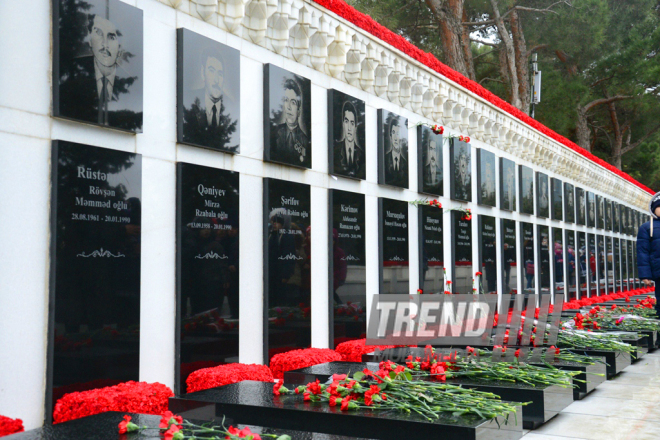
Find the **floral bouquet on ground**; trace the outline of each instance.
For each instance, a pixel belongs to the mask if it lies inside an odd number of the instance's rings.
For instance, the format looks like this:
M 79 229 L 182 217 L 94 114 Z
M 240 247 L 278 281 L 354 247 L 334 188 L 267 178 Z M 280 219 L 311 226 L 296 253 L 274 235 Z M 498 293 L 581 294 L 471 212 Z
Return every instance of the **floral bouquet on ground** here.
M 579 330 L 598 330 L 603 329 L 625 331 L 660 331 L 660 321 L 655 319 L 651 319 L 636 315 L 624 314 L 620 312 L 614 313 L 616 310 L 616 305 L 609 309 L 603 308 L 596 306 L 584 315 L 577 313 L 574 318 L 564 323 L 564 327 L 574 327 Z
M 559 331 L 557 340 L 558 346 L 575 349 L 592 349 L 610 351 L 622 351 L 634 356 L 636 348 L 622 340 L 620 334 L 596 333 L 588 331 L 572 330 L 568 330 L 564 329 Z
M 415 413 L 430 421 L 438 420 L 443 412 L 456 417 L 468 414 L 477 416 L 484 419 L 492 419 L 503 415 L 507 424 L 510 413 L 516 414 L 517 404 L 502 402 L 498 396 L 490 393 L 473 390 L 454 385 L 414 379 L 411 369 L 387 361 L 380 364 L 380 369 L 376 372 L 366 369 L 349 376 L 345 374 L 332 376 L 331 382 L 327 384 L 320 384 L 319 380 L 290 390 L 283 386 L 282 382 L 275 383 L 274 395 L 291 394 L 302 395 L 305 402 L 324 402 L 343 411 L 360 409 L 383 410 L 394 410 L 409 414 Z

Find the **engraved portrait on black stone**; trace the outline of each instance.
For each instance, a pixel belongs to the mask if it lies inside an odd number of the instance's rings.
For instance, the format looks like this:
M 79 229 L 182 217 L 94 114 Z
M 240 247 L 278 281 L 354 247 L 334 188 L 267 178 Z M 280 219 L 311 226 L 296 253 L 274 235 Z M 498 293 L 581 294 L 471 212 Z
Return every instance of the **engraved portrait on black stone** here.
M 586 215 L 586 195 L 584 189 L 580 188 L 576 188 L 576 224 L 581 225 L 585 225 Z
M 577 298 L 577 275 L 578 267 L 576 245 L 575 231 L 571 230 L 565 230 L 566 254 L 566 287 L 569 301 Z
M 290 72 L 271 64 L 264 64 L 264 161 L 276 162 L 303 168 L 311 168 L 312 164 L 311 137 L 311 84 L 310 80 Z
M 601 196 L 596 195 L 596 227 L 600 229 L 604 229 L 604 198 Z
M 564 183 L 564 199 L 565 221 L 571 223 L 575 223 L 575 195 L 574 186 L 568 183 Z
M 472 191 L 471 186 L 472 182 L 471 177 L 471 145 L 465 142 L 460 141 L 456 138 L 452 138 L 450 148 L 450 195 L 452 199 L 462 201 L 471 202 Z
M 495 155 L 491 152 L 481 149 L 477 149 L 477 165 L 478 171 L 477 175 L 478 195 L 478 204 L 495 207 L 496 205 L 496 188 Z
M 604 206 L 604 216 L 605 230 L 607 231 L 611 231 L 612 229 L 612 203 L 609 199 L 605 199 Z
M 620 206 L 617 202 L 613 202 L 612 207 L 613 216 L 612 217 L 613 221 L 612 224 L 613 228 L 613 232 L 618 233 L 620 232 L 621 215 Z
M 534 173 L 532 169 L 523 165 L 520 165 L 520 194 L 521 206 L 520 213 L 534 215 Z
M 238 356 L 239 294 L 239 175 L 235 172 L 185 163 L 177 163 L 177 289 L 179 334 L 177 341 L 180 359 L 179 368 L 179 390 L 186 393 L 186 380 L 189 374 L 199 369 L 230 362 Z
M 379 198 L 379 249 L 380 293 L 409 294 L 409 281 L 408 266 L 409 262 L 408 227 L 408 202 L 383 198 Z
M 383 109 L 378 109 L 378 144 L 379 176 L 378 183 L 404 188 L 409 188 L 408 154 L 408 119 Z
M 552 177 L 551 182 L 551 208 L 552 219 L 559 220 L 563 220 L 563 186 L 561 180 Z
M 537 200 L 537 216 L 547 218 L 550 216 L 549 208 L 550 206 L 549 183 L 548 176 L 543 173 L 538 172 L 536 173 Z
M 587 227 L 595 227 L 596 212 L 595 196 L 593 192 L 587 192 Z
M 505 158 L 500 158 L 500 209 L 511 211 L 516 211 L 516 171 L 515 162 Z
M 118 0 L 54 0 L 53 5 L 54 28 L 53 51 L 53 116 L 81 121 L 127 131 L 142 132 L 143 119 L 143 11 Z
M 238 50 L 234 49 L 186 29 L 177 29 L 177 90 L 177 122 L 178 142 L 233 153 L 239 153 L 240 124 L 240 55 Z
M 129 380 L 138 380 L 140 335 L 141 202 L 141 155 L 61 141 L 54 141 L 52 151 L 52 184 L 51 231 L 53 239 L 51 251 L 51 286 L 50 309 L 54 310 L 53 323 L 54 334 L 50 335 L 53 361 L 49 379 L 53 400 L 61 396 L 65 386 L 81 391 L 97 387 L 99 383 L 112 385 Z
M 331 88 L 328 92 L 328 131 L 329 173 L 352 178 L 365 180 L 366 176 L 365 147 L 365 102 Z
M 420 125 L 417 132 L 418 146 L 418 158 L 420 158 L 418 172 L 419 180 L 418 184 L 419 192 L 434 195 L 443 196 L 443 159 L 444 155 L 442 135 L 436 134 L 427 126 Z
M 564 293 L 564 262 L 565 258 L 563 242 L 563 233 L 561 228 L 551 228 L 552 238 L 552 259 L 553 263 L 552 266 L 554 275 L 553 294 Z

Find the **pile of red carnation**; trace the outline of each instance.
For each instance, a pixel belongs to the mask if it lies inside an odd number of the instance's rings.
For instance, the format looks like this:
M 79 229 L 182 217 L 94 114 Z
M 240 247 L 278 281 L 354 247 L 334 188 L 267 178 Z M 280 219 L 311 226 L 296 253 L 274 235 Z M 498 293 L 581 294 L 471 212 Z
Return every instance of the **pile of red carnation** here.
M 272 357 L 270 363 L 270 368 L 275 379 L 283 379 L 284 372 L 303 368 L 328 362 L 338 361 L 342 361 L 342 356 L 334 350 L 328 349 L 309 348 L 307 349 L 300 349 L 278 354 Z
M 336 347 L 335 351 L 340 354 L 343 361 L 352 362 L 362 362 L 362 355 L 373 352 L 377 349 L 384 350 L 394 348 L 394 345 L 366 345 L 366 339 L 359 339 L 341 343 Z
M 21 419 L 13 419 L 0 415 L 0 437 L 24 431 L 23 423 Z
M 158 415 L 167 410 L 169 398 L 175 396 L 170 388 L 162 384 L 130 381 L 113 386 L 67 394 L 56 402 L 53 417 L 54 423 L 59 423 L 109 411 L 116 411 Z
M 273 374 L 268 366 L 253 364 L 246 364 L 234 363 L 214 367 L 201 369 L 194 372 L 189 375 L 186 382 L 189 393 L 222 386 L 247 380 L 261 381 L 266 382 L 274 382 Z

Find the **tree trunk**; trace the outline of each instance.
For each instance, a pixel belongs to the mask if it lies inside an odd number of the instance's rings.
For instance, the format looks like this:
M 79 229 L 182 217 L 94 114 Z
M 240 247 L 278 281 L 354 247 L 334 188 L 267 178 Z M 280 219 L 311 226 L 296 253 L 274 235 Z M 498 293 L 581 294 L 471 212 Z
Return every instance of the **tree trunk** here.
M 614 101 L 610 101 L 607 103 L 610 116 L 612 122 L 612 126 L 614 134 L 614 142 L 612 147 L 611 158 L 611 164 L 617 168 L 617 169 L 621 169 L 622 163 L 622 155 L 623 133 L 621 129 L 616 111 L 616 105 Z
M 469 79 L 476 81 L 476 74 L 472 55 L 471 42 L 469 36 L 468 28 L 461 25 L 462 31 L 461 37 L 461 41 L 465 58 L 465 61 Z M 467 21 L 467 13 L 464 7 L 463 9 L 462 18 L 463 23 Z
M 587 121 L 587 111 L 586 106 L 582 107 L 578 105 L 577 112 L 576 134 L 577 138 L 577 144 L 588 151 L 591 151 L 591 131 L 588 126 Z
M 519 97 L 521 101 L 521 105 L 520 110 L 529 115 L 531 97 L 527 50 L 526 43 L 519 15 L 515 9 L 510 13 L 510 20 L 511 32 L 515 53 L 515 61 L 516 73 L 518 81 Z
M 524 111 L 520 97 L 519 84 L 516 63 L 515 51 L 513 42 L 506 27 L 499 11 L 497 0 L 490 0 L 494 14 L 494 21 L 497 27 L 500 38 L 502 40 L 506 53 L 507 66 L 511 82 L 511 96 L 510 103 L 517 108 Z
M 504 49 L 500 49 L 498 54 L 500 73 L 506 87 L 507 101 L 511 102 L 511 78 L 508 67 L 507 53 Z
M 464 33 L 462 22 L 463 14 L 463 6 L 464 0 L 425 0 L 426 4 L 429 8 L 438 22 L 440 35 L 446 64 L 453 69 L 467 77 L 470 78 L 470 70 L 466 58 L 466 52 L 464 44 L 461 40 Z M 469 40 L 465 44 L 469 46 Z M 474 66 L 470 67 L 474 72 Z

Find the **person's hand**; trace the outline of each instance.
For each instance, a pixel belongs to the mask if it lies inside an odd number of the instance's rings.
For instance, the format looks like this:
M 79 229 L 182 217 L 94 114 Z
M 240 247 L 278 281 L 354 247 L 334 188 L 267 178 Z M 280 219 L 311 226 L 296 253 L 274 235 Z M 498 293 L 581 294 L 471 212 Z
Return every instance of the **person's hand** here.
M 652 281 L 647 279 L 643 279 L 642 282 L 646 287 L 650 287 L 653 282 Z

